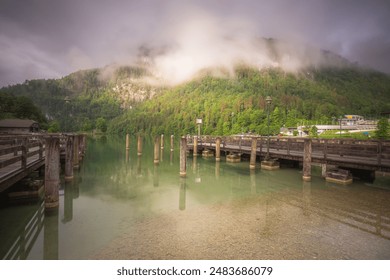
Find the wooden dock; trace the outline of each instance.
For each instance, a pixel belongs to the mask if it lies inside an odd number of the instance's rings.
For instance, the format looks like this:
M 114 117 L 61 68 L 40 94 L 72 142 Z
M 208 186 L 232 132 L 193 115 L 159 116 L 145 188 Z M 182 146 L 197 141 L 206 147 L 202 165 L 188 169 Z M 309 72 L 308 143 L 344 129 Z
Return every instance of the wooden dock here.
M 85 135 L 67 134 L 26 134 L 24 135 L 0 135 L 0 192 L 2 192 L 34 171 L 45 166 L 47 151 L 47 147 L 49 139 L 58 139 L 59 143 L 58 149 L 61 156 L 65 158 L 66 147 L 72 151 L 72 155 L 69 160 L 72 166 L 74 165 L 78 166 L 79 157 L 83 155 L 85 148 Z M 74 157 L 73 154 L 73 150 L 76 151 Z M 70 143 L 71 147 L 66 145 Z
M 344 139 L 329 139 L 309 138 L 287 137 L 269 137 L 269 157 L 276 159 L 289 160 L 301 162 L 305 163 L 305 142 L 311 147 L 309 156 L 310 162 L 315 163 L 338 166 L 344 168 L 390 172 L 390 141 L 368 140 Z M 187 138 L 188 142 L 188 150 L 192 151 L 197 150 L 196 153 L 201 150 L 210 150 L 215 151 L 219 149 L 226 154 L 251 155 L 252 147 L 252 140 L 255 139 L 255 153 L 258 158 L 264 158 L 267 153 L 267 137 L 259 137 L 237 136 L 225 137 L 204 136 L 194 141 L 192 137 Z

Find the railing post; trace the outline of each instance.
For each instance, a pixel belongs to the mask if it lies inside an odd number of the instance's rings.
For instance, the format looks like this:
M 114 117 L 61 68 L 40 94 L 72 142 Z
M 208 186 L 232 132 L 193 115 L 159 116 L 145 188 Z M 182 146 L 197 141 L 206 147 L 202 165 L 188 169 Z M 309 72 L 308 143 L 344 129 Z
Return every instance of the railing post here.
M 65 159 L 65 180 L 68 181 L 73 179 L 73 153 L 74 155 L 73 148 L 73 142 L 74 136 L 72 135 L 68 135 L 66 139 Z
M 43 158 L 43 147 L 42 138 L 40 138 L 39 141 L 39 159 L 42 160 Z
M 28 143 L 27 138 L 23 138 L 22 143 L 21 149 L 22 151 L 21 168 L 24 169 L 26 169 L 27 165 L 27 161 L 28 147 L 27 148 Z
M 215 158 L 216 156 L 216 161 L 219 162 L 220 160 L 220 151 L 221 139 L 222 138 L 218 137 L 216 139 L 216 153 Z
M 380 169 L 382 162 L 381 163 L 382 154 L 382 141 L 379 140 L 377 146 L 377 156 L 378 166 Z
M 311 139 L 305 139 L 304 141 L 304 145 L 303 164 L 303 180 L 306 181 L 310 181 L 311 179 L 311 166 L 312 148 L 312 143 Z
M 250 164 L 250 169 L 255 169 L 256 167 L 256 157 L 257 141 L 257 137 L 253 137 L 252 140 L 251 147 Z
M 59 186 L 60 180 L 59 176 L 60 172 L 60 142 L 58 137 L 46 137 L 46 141 L 45 172 L 45 209 L 48 210 L 53 209 L 57 209 L 59 205 Z
M 187 144 L 187 140 L 185 136 L 182 136 L 180 142 L 180 177 L 186 177 L 186 158 Z

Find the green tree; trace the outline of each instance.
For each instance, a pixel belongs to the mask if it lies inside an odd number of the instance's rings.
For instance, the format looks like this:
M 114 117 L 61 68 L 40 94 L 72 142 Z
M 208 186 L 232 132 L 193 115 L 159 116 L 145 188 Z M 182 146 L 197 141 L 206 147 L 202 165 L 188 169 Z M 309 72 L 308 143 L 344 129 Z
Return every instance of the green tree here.
M 375 133 L 375 137 L 379 139 L 385 139 L 389 138 L 390 125 L 388 119 L 384 118 L 382 118 L 378 121 L 377 128 L 377 129 Z
M 107 131 L 107 124 L 106 120 L 102 117 L 99 117 L 96 121 L 96 128 L 99 129 L 100 129 L 100 131 L 104 133 L 105 132 Z
M 54 121 L 50 122 L 48 129 L 48 132 L 51 133 L 55 133 L 60 131 L 60 126 L 58 122 L 57 121 Z

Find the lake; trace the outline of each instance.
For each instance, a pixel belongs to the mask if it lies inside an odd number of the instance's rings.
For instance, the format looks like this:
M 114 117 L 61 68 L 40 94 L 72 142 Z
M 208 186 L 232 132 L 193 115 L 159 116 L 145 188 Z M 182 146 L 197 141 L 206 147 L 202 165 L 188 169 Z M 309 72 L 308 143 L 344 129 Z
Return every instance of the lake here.
M 301 169 L 282 166 L 280 170 L 272 171 L 259 170 L 259 162 L 255 171 L 250 170 L 248 161 L 237 163 L 226 163 L 224 157 L 217 163 L 214 158 L 188 157 L 186 178 L 180 178 L 178 136 L 173 153 L 169 147 L 169 140 L 166 136 L 165 149 L 161 151 L 159 164 L 153 164 L 153 140 L 144 139 L 142 156 L 137 156 L 136 138 L 131 140 L 127 159 L 124 137 L 103 137 L 95 139 L 88 138 L 86 155 L 72 182 L 61 181 L 59 211 L 45 216 L 42 202 L 8 206 L 0 208 L 0 256 L 4 259 L 14 258 L 27 259 L 234 259 L 390 259 L 390 177 L 378 177 L 373 184 L 358 180 L 347 186 L 327 182 L 322 178 L 320 168 L 313 167 L 312 182 L 303 182 Z

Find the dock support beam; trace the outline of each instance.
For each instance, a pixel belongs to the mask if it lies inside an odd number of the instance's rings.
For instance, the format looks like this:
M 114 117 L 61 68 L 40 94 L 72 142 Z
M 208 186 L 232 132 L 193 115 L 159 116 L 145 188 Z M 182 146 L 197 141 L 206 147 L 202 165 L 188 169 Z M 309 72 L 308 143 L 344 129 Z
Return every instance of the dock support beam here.
M 45 189 L 45 210 L 53 210 L 58 209 L 59 203 L 59 199 L 60 167 L 60 141 L 58 137 L 46 137 L 46 143 L 45 154 L 46 152 L 45 161 L 45 183 L 44 181 Z
M 222 138 L 218 137 L 216 139 L 216 153 L 215 158 L 216 156 L 216 161 L 219 162 L 220 160 L 220 153 L 221 155 L 220 151 L 221 139 Z
M 258 138 L 254 137 L 252 139 L 251 147 L 250 164 L 250 169 L 255 169 L 256 167 L 256 155 L 257 143 L 257 139 Z
M 311 179 L 311 167 L 312 149 L 312 143 L 311 139 L 305 139 L 304 142 L 304 146 L 303 165 L 303 180 L 306 181 L 310 181 Z
M 184 136 L 182 136 L 180 140 L 180 177 L 186 177 L 186 160 L 187 142 L 187 138 Z
M 68 181 L 72 180 L 74 178 L 73 171 L 73 146 L 74 136 L 72 135 L 68 135 L 66 139 L 65 159 L 65 180 Z

